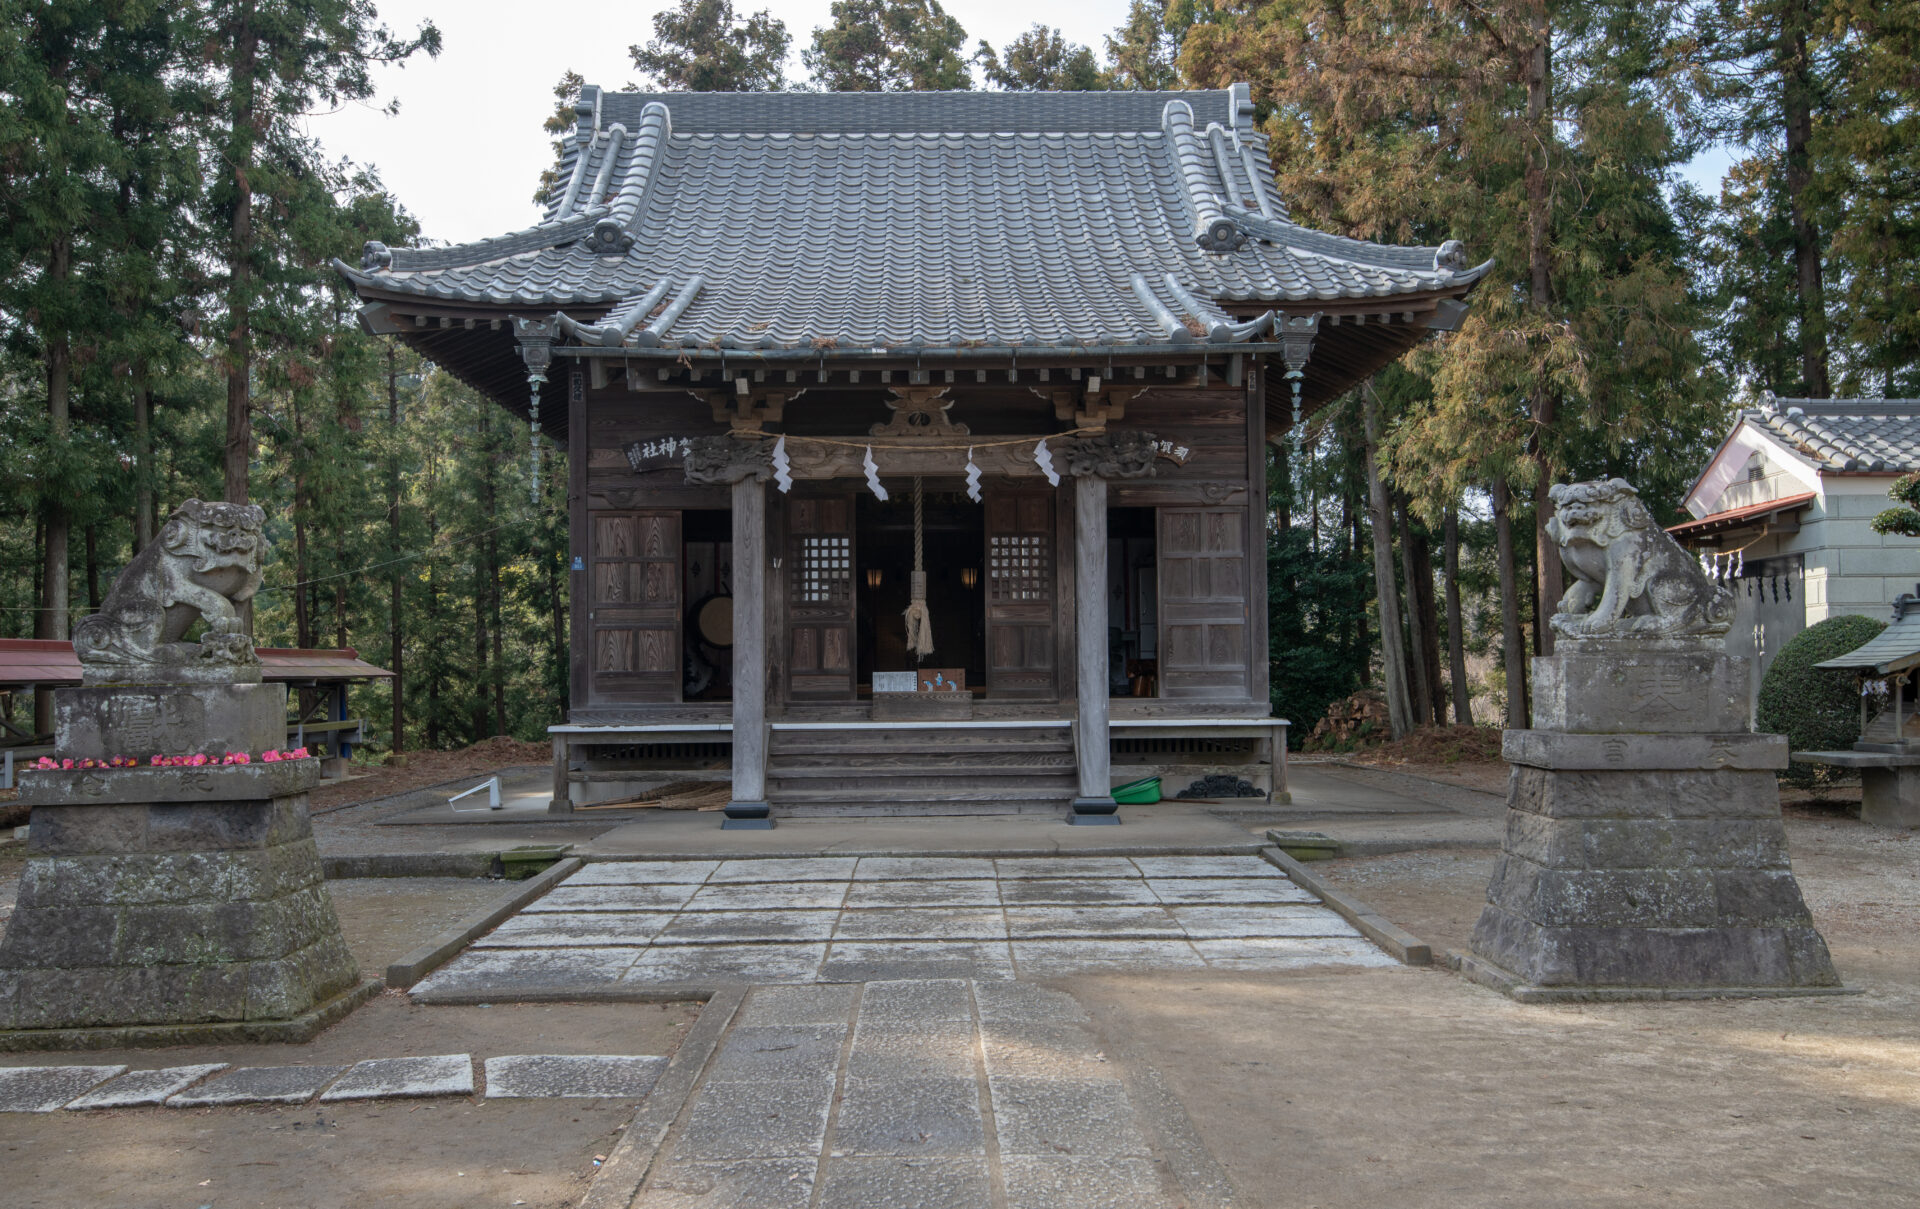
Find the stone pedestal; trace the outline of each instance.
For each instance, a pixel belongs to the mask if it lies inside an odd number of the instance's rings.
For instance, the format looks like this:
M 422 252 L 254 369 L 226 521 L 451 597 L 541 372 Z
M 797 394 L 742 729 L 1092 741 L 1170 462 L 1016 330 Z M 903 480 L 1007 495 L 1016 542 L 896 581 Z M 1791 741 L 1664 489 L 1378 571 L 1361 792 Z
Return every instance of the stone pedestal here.
M 1884 767 L 1862 766 L 1860 770 L 1863 784 L 1862 821 L 1875 826 L 1911 829 L 1920 828 L 1920 757 L 1907 757 L 1908 763 L 1891 761 Z
M 142 1044 L 221 1039 L 292 1039 L 313 1033 L 365 993 L 325 888 L 308 815 L 307 792 L 319 778 L 316 760 L 230 766 L 24 772 L 21 795 L 34 804 L 26 868 L 0 954 L 0 1049 Z
M 1507 732 L 1502 753 L 1512 766 L 1504 843 L 1463 970 L 1520 998 L 1549 999 L 1832 993 L 1841 989 L 1825 945 L 1814 927 L 1788 862 L 1775 777 L 1789 757 L 1784 737 L 1750 734 L 1744 720 L 1748 665 L 1720 654 L 1639 650 L 1634 660 L 1598 658 L 1590 650 L 1535 660 L 1543 716 L 1572 726 Z M 1738 723 L 1715 732 L 1700 723 Z
M 285 747 L 287 688 L 283 683 L 195 684 L 84 686 L 60 690 L 55 696 L 56 751 L 63 758 L 130 756 L 143 762 L 154 754 L 222 756 L 230 750 L 254 755 Z

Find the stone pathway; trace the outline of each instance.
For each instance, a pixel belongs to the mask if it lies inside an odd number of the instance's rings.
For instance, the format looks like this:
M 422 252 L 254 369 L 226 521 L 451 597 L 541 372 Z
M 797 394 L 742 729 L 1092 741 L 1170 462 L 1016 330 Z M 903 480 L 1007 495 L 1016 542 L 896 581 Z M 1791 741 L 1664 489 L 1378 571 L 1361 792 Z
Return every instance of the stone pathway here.
M 1003 859 L 890 857 L 604 862 L 590 864 L 413 989 L 419 1000 L 511 999 L 520 994 L 733 983 L 778 984 L 857 982 L 910 978 L 1033 979 L 1108 969 L 1175 968 L 1282 969 L 1313 965 L 1392 965 L 1342 918 L 1256 856 L 1141 856 Z
M 635 1209 L 863 1209 L 873 1206 L 926 1206 L 941 1209 L 1155 1209 L 1188 1203 L 1163 1165 L 1156 1163 L 1151 1133 L 1073 999 L 1063 994 L 1011 981 L 917 980 L 760 988 L 751 992 L 633 1203 Z
M 0 1068 L 0 1112 L 48 1112 L 166 1105 L 174 1108 L 259 1104 L 303 1104 L 316 1099 L 325 1102 L 475 1094 L 473 1059 L 468 1053 L 366 1060 L 347 1066 L 301 1065 L 229 1069 L 221 1063 L 128 1072 L 125 1066 L 61 1066 Z M 485 1059 L 485 1095 L 490 1098 L 571 1098 L 644 1099 L 668 1063 L 665 1057 L 646 1055 L 508 1055 Z

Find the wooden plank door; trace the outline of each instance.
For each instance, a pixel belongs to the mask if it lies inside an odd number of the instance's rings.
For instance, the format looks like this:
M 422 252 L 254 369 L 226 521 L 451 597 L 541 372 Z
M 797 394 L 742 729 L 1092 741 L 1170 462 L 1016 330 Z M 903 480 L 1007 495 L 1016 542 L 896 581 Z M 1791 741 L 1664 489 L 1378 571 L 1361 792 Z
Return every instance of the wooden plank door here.
M 985 501 L 987 673 L 988 694 L 993 698 L 1021 697 L 1050 698 L 1056 695 L 1056 571 L 1055 496 L 1051 490 L 1004 490 L 990 493 Z
M 786 564 L 789 698 L 796 701 L 852 700 L 855 696 L 854 506 L 851 495 L 796 497 L 789 499 Z
M 1160 697 L 1171 699 L 1245 699 L 1248 695 L 1249 606 L 1246 567 L 1246 508 L 1161 507 L 1158 512 L 1159 619 L 1160 637 Z
M 589 607 L 589 654 L 590 698 L 593 703 L 680 701 L 682 681 L 681 525 L 678 511 L 654 512 L 597 512 L 591 514 L 591 595 Z

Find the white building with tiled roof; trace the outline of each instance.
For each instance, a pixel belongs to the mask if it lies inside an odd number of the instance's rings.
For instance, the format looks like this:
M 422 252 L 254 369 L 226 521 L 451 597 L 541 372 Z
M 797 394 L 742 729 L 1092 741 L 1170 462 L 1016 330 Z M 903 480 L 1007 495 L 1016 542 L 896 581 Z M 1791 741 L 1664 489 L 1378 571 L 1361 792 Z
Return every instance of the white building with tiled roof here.
M 1738 411 L 1734 427 L 1688 493 L 1684 505 L 1696 519 L 1673 527 L 1673 535 L 1690 549 L 1707 555 L 1734 590 L 1739 611 L 1728 642 L 1731 653 L 1758 654 L 1763 668 L 1787 640 L 1811 624 L 1846 613 L 1884 618 L 1891 600 L 1920 583 L 1920 542 L 1873 532 L 1870 519 L 1891 505 L 1887 492 L 1897 475 L 1920 469 L 1920 399 L 1806 399 L 1768 395 L 1755 407 Z

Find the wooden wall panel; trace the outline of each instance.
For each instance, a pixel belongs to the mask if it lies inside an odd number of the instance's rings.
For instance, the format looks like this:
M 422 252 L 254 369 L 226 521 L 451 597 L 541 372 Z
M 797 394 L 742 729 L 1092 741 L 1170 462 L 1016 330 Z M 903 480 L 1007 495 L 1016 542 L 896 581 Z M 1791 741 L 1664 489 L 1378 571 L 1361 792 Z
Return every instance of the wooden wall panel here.
M 620 512 L 590 512 L 586 651 L 590 705 L 679 702 L 681 686 L 680 514 L 676 511 Z
M 994 490 L 985 498 L 987 670 L 988 698 L 1052 698 L 1056 692 L 1055 660 L 1058 597 L 1057 582 L 1061 556 L 1055 522 L 1055 495 L 1052 489 L 1033 490 L 1008 488 Z
M 1161 508 L 1158 515 L 1159 621 L 1161 634 L 1160 693 L 1166 699 L 1243 699 L 1249 694 L 1250 603 L 1247 593 L 1247 509 L 1243 508 Z

